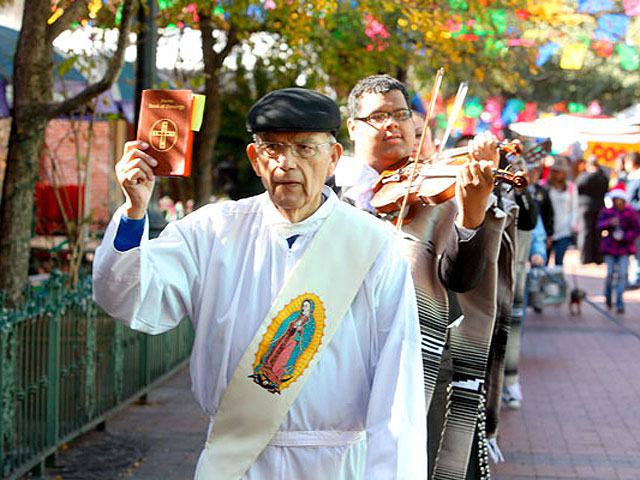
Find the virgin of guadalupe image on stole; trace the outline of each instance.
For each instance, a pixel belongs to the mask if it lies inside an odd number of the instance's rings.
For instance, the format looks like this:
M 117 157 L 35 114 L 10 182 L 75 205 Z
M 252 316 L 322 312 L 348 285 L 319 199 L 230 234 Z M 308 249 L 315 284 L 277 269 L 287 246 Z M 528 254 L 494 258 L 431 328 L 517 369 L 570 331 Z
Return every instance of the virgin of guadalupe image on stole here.
M 273 319 L 261 341 L 254 363 L 253 374 L 248 376 L 258 385 L 275 394 L 281 394 L 282 390 L 298 378 L 314 356 L 321 342 L 324 328 L 324 309 L 319 298 L 312 294 L 304 294 L 294 299 Z

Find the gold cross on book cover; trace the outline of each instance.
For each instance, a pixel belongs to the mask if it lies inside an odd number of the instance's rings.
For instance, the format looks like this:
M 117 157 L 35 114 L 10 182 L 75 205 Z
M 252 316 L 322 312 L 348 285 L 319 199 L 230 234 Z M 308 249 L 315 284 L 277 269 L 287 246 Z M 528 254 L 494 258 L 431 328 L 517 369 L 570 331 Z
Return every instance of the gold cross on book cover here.
M 202 122 L 205 100 L 205 96 L 196 94 L 189 90 L 144 90 L 142 94 L 139 121 L 136 138 L 149 144 L 148 153 L 158 161 L 158 165 L 154 169 L 154 174 L 158 176 L 190 176 L 193 139 L 193 132 L 199 130 Z

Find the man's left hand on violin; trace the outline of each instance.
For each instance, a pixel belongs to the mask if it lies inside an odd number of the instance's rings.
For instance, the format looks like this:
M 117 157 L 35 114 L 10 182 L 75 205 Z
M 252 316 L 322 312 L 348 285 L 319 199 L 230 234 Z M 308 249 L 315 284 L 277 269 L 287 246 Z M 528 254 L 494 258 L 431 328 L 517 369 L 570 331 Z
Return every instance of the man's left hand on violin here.
M 499 144 L 498 138 L 492 133 L 487 131 L 474 137 L 468 144 L 470 158 L 477 161 L 484 160 L 493 162 L 493 167 L 498 167 L 500 156 L 498 148 Z
M 476 229 L 484 222 L 487 201 L 494 187 L 493 169 L 499 163 L 498 140 L 493 134 L 486 132 L 477 136 L 469 143 L 469 162 L 459 171 L 456 183 L 456 195 L 459 211 L 456 223 L 465 228 Z

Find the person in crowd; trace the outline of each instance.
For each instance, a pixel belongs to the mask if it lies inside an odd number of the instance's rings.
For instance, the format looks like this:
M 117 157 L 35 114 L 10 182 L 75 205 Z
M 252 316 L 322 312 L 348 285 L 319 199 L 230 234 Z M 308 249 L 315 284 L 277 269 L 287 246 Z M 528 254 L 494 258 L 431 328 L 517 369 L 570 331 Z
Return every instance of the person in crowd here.
M 610 186 L 612 187 L 616 185 L 621 183 L 626 184 L 628 174 L 627 163 L 625 160 L 625 154 L 620 154 L 615 160 L 615 164 L 613 173 L 610 179 Z
M 523 401 L 522 389 L 520 384 L 519 365 L 521 350 L 521 343 L 522 329 L 526 316 L 526 311 L 529 304 L 529 273 L 532 268 L 540 268 L 544 266 L 546 262 L 546 242 L 547 234 L 543 224 L 542 217 L 538 215 L 535 227 L 531 232 L 530 243 L 530 247 L 527 252 L 529 267 L 526 267 L 526 277 L 524 287 L 520 321 L 514 330 L 513 322 L 509 337 L 507 348 L 505 366 L 505 373 L 503 394 L 502 399 L 508 407 L 514 409 L 520 409 Z
M 597 218 L 604 205 L 604 198 L 609 188 L 609 178 L 598 163 L 596 157 L 592 156 L 585 161 L 585 170 L 577 176 L 575 181 L 578 192 L 579 224 L 577 243 L 580 254 L 581 264 L 587 264 L 591 263 L 602 264 L 602 257 L 600 250 L 600 236 L 596 226 Z
M 629 197 L 629 204 L 634 210 L 640 214 L 640 152 L 631 152 L 626 154 L 624 163 L 625 169 L 628 173 L 626 179 L 626 186 Z M 640 238 L 636 240 L 636 252 L 630 264 L 629 273 L 629 288 L 636 288 L 640 287 Z
M 172 198 L 168 196 L 163 196 L 158 200 L 158 204 L 159 208 L 163 215 L 166 221 L 168 222 L 176 220 L 176 211 L 175 204 Z
M 625 310 L 623 295 L 626 287 L 629 256 L 636 253 L 635 241 L 640 234 L 640 220 L 637 212 L 629 204 L 629 196 L 623 184 L 618 184 L 606 194 L 608 198 L 612 203 L 612 207 L 603 208 L 597 220 L 597 227 L 602 233 L 601 249 L 607 268 L 607 273 L 604 288 L 605 303 L 610 310 L 613 306 L 613 293 L 615 293 L 615 305 L 617 313 L 622 314 Z
M 254 139 L 245 149 L 253 170 L 262 180 L 266 193 L 250 198 L 207 205 L 168 226 L 157 240 L 147 240 L 145 212 L 154 187 L 153 166 L 158 165 L 146 143 L 130 141 L 116 167 L 117 177 L 127 201 L 115 214 L 96 255 L 93 274 L 95 300 L 111 315 L 139 331 L 157 334 L 173 328 L 187 315 L 194 325 L 195 338 L 190 367 L 194 395 L 211 420 L 207 441 L 198 461 L 195 478 L 274 479 L 401 479 L 426 477 L 425 414 L 419 330 L 413 283 L 407 261 L 399 254 L 398 239 L 388 225 L 338 200 L 324 182 L 332 174 L 343 149 L 334 137 L 341 123 L 337 104 L 325 95 L 307 89 L 289 88 L 270 92 L 253 105 L 247 116 L 247 129 Z
M 583 158 L 580 157 L 576 159 L 572 159 L 572 157 L 569 157 L 570 161 L 570 177 L 576 179 L 578 178 L 578 176 L 585 172 L 587 168 L 587 161 Z
M 523 322 L 526 306 L 525 302 L 526 292 L 527 262 L 530 256 L 533 233 L 539 218 L 538 209 L 529 188 L 522 191 L 513 191 L 513 197 L 518 207 L 518 216 L 516 234 L 515 269 L 514 291 L 510 327 L 506 347 L 505 370 L 503 401 L 507 395 L 506 403 L 513 408 L 518 407 L 522 399 L 517 376 Z M 511 162 L 514 170 L 523 172 L 528 180 L 531 180 L 526 163 L 522 160 Z
M 563 156 L 555 156 L 550 169 L 550 174 L 546 185 L 554 212 L 554 228 L 552 238 L 547 240 L 548 249 L 553 252 L 555 266 L 562 266 L 565 253 L 573 241 L 573 236 L 578 232 L 578 198 L 576 186 L 568 177 L 570 167 L 568 158 Z
M 425 122 L 425 116 L 418 111 L 412 110 L 412 118 L 414 125 L 415 139 L 410 158 L 414 159 L 420 144 L 420 141 Z M 426 130 L 422 148 L 419 158 L 426 161 L 430 159 L 435 152 L 435 146 L 433 142 L 431 129 L 428 125 Z
M 446 408 L 447 389 L 453 372 L 447 325 L 460 317 L 460 310 L 455 308 L 451 292 L 465 292 L 477 287 L 485 270 L 483 223 L 488 200 L 493 187 L 491 169 L 497 162 L 497 138 L 488 134 L 474 138 L 469 145 L 470 158 L 468 164 L 460 168 L 455 185 L 457 206 L 452 201 L 436 206 L 416 205 L 414 218 L 402 229 L 407 236 L 404 251 L 409 259 L 418 295 L 421 329 L 423 333 L 423 359 L 425 371 L 425 394 L 429 405 L 428 430 L 429 472 L 431 476 L 440 439 Z M 409 160 L 422 124 L 416 125 L 412 118 L 406 86 L 389 75 L 373 75 L 360 80 L 349 93 L 347 127 L 354 146 L 354 157 L 343 157 L 336 168 L 335 187 L 342 199 L 365 211 L 378 214 L 371 204 L 374 186 L 381 172 L 397 165 L 403 165 Z M 428 150 L 423 156 L 429 158 Z
M 547 183 L 549 179 L 551 171 L 551 168 L 554 162 L 554 155 L 546 155 L 540 163 L 541 167 L 540 177 L 540 181 L 543 185 Z
M 548 190 L 545 187 L 541 179 L 541 175 L 543 166 L 539 163 L 528 165 L 529 181 L 528 188 L 536 204 L 537 209 L 542 221 L 546 233 L 546 237 L 550 238 L 553 236 L 554 220 L 553 206 L 552 205 Z

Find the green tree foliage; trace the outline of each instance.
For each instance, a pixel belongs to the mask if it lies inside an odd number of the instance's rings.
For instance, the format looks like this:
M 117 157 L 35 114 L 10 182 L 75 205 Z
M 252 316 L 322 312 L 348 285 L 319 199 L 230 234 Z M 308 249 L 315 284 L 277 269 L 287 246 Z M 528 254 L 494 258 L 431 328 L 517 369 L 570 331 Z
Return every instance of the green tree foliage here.
M 620 69 L 615 63 L 599 58 L 588 52 L 585 64 L 581 70 L 574 71 L 561 69 L 559 63 L 559 59 L 553 59 L 541 68 L 532 68 L 528 66 L 520 66 L 525 83 L 521 89 L 508 93 L 516 95 L 523 100 L 537 102 L 542 109 L 549 110 L 554 104 L 562 102 L 577 102 L 585 105 L 597 100 L 605 113 L 613 114 L 635 103 L 640 95 L 640 75 L 631 74 Z
M 610 61 L 601 61 L 587 74 L 559 70 L 557 58 L 542 69 L 534 67 L 539 46 L 563 28 L 565 37 L 589 34 L 585 26 L 576 22 L 565 25 L 539 5 L 525 0 L 439 0 L 426 5 L 424 1 L 338 0 L 307 1 L 303 0 L 247 1 L 180 1 L 160 0 L 159 26 L 203 29 L 203 20 L 208 20 L 214 41 L 203 47 L 205 53 L 215 50 L 215 60 L 205 61 L 205 93 L 220 92 L 206 113 L 205 123 L 214 127 L 199 134 L 211 140 L 206 144 L 200 144 L 200 179 L 209 178 L 201 188 L 196 187 L 196 195 L 203 204 L 210 194 L 207 185 L 223 188 L 216 178 L 216 163 L 234 161 L 242 184 L 252 178 L 244 158 L 244 115 L 253 101 L 268 91 L 283 86 L 299 85 L 335 92 L 339 103 L 344 103 L 349 90 L 361 77 L 375 73 L 389 73 L 409 82 L 413 88 L 424 92 L 430 90 L 435 70 L 444 65 L 446 72 L 443 93 L 452 96 L 462 80 L 469 82 L 472 94 L 481 98 L 496 95 L 514 96 L 546 105 L 563 99 L 584 102 L 600 94 L 606 106 L 620 105 L 634 94 L 617 95 L 616 86 L 630 83 Z M 228 68 L 228 58 L 240 65 L 242 53 L 260 51 L 258 62 L 250 71 Z M 272 45 L 264 51 L 264 38 Z
M 188 82 L 193 86 L 200 84 L 207 98 L 203 130 L 198 136 L 194 161 L 195 196 L 198 204 L 206 203 L 215 183 L 215 163 L 228 159 L 237 165 L 239 178 L 248 179 L 251 175 L 244 160 L 244 115 L 253 101 L 273 88 L 296 84 L 336 93 L 339 103 L 344 103 L 347 93 L 360 77 L 383 71 L 409 81 L 415 89 L 430 90 L 435 70 L 445 66 L 445 93 L 453 93 L 461 80 L 469 81 L 472 95 L 483 97 L 497 94 L 516 95 L 525 100 L 546 104 L 561 100 L 587 102 L 596 97 L 611 111 L 631 103 L 639 94 L 639 75 L 623 71 L 615 61 L 588 53 L 583 71 L 572 72 L 559 69 L 557 57 L 542 67 L 534 67 L 539 46 L 550 39 L 588 42 L 593 30 L 594 22 L 575 15 L 575 1 L 535 2 L 531 0 L 395 0 L 157 0 L 159 8 L 158 27 L 179 29 L 194 28 L 202 31 L 203 75 Z M 50 92 L 43 96 L 27 92 L 50 91 L 51 65 L 49 61 L 51 41 L 74 21 L 89 19 L 103 27 L 123 22 L 122 2 L 110 1 L 92 16 L 85 11 L 94 0 L 39 0 L 29 3 L 23 36 L 30 41 L 17 52 L 17 59 L 32 60 L 15 69 L 23 84 L 16 91 L 16 117 L 25 123 L 13 130 L 7 173 L 15 184 L 6 192 L 32 192 L 38 150 L 46 120 L 88 100 L 98 90 L 94 89 L 63 105 L 51 105 Z M 28 241 L 28 235 L 23 231 L 0 239 L 0 248 L 22 259 L 26 249 L 15 247 Z M 242 64 L 242 55 L 255 49 L 262 36 L 271 45 L 248 71 Z M 8 211 L 3 200 L 1 222 L 12 222 L 18 211 L 31 210 L 29 201 Z M 0 278 L 0 288 L 10 285 L 14 291 L 26 277 L 20 273 L 18 282 L 9 282 L 4 263 L 0 265 L 6 278 Z M 67 12 L 50 26 L 45 21 L 61 6 Z M 27 174 L 11 172 L 19 162 L 29 166 Z M 103 81 L 98 87 L 103 90 L 109 86 Z
M 425 48 L 424 52 L 430 52 L 428 62 L 415 61 L 412 77 L 417 85 L 424 87 L 423 79 L 430 79 L 438 63 L 446 66 L 448 79 L 455 79 L 454 86 L 461 80 L 467 80 L 474 95 L 485 97 L 492 95 L 516 96 L 525 101 L 536 102 L 544 109 L 558 102 L 577 102 L 585 104 L 597 99 L 608 113 L 613 113 L 631 104 L 640 92 L 640 76 L 626 69 L 618 57 L 615 45 L 609 45 L 614 51 L 604 55 L 599 53 L 593 42 L 599 15 L 623 12 L 622 3 L 617 1 L 614 12 L 605 11 L 597 14 L 576 13 L 577 1 L 558 1 L 507 3 L 490 2 L 482 10 L 458 3 L 458 8 L 451 11 L 448 19 L 441 17 L 436 23 L 436 30 L 426 30 L 425 41 L 435 36 L 448 37 L 456 41 L 454 45 L 446 41 L 437 43 L 434 49 Z M 578 70 L 560 69 L 560 60 L 563 47 L 577 42 L 588 47 L 582 67 Z M 539 48 L 549 42 L 557 45 L 557 51 L 543 66 L 535 66 Z M 521 40 L 522 45 L 505 45 L 504 39 Z M 461 25 L 459 32 L 451 32 L 453 24 Z M 446 85 L 448 95 L 453 93 L 451 85 Z M 469 25 L 469 19 L 473 19 L 473 25 Z

